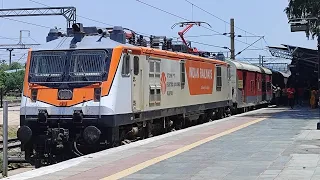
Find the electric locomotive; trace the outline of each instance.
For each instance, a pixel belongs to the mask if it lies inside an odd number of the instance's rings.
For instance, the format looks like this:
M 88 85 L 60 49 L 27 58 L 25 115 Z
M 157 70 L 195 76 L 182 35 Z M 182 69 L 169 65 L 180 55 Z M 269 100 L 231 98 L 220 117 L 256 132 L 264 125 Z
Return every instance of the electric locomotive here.
M 47 43 L 29 51 L 26 67 L 20 113 L 20 127 L 17 134 L 22 144 L 21 148 L 25 153 L 26 160 L 38 167 L 54 163 L 75 157 L 175 130 L 227 116 L 232 105 L 231 74 L 230 65 L 224 61 L 209 57 L 210 53 L 197 52 L 196 56 L 188 52 L 189 46 L 173 44 L 170 38 L 155 36 L 150 36 L 148 42 L 142 35 L 137 35 L 134 31 L 117 26 L 112 28 L 84 27 L 81 23 L 77 23 L 64 34 L 51 30 L 47 39 Z

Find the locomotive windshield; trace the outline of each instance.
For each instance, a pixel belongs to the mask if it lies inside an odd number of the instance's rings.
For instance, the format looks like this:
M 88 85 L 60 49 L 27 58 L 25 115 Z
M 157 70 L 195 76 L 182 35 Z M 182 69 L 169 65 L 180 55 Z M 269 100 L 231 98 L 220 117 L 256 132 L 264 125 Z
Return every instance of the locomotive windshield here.
M 103 50 L 77 50 L 75 51 L 43 51 L 33 52 L 31 58 L 29 74 L 29 82 L 38 83 L 55 83 L 64 82 L 68 83 L 87 82 L 98 82 L 102 81 L 106 78 L 110 62 L 111 52 Z
M 32 53 L 32 58 L 30 68 L 30 76 L 49 77 L 49 76 L 56 77 L 61 77 L 63 73 L 63 70 L 65 66 L 66 62 L 66 53 L 64 52 L 34 52 L 36 53 Z

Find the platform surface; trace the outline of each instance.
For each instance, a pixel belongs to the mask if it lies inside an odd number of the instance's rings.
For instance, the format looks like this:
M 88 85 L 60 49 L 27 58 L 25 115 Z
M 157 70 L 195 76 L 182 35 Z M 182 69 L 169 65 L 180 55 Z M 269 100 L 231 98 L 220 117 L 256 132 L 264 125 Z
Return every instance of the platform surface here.
M 151 179 L 158 180 L 191 179 L 195 180 L 206 179 L 244 180 L 259 179 L 295 179 L 303 180 L 320 179 L 320 131 L 316 130 L 316 125 L 319 120 L 319 111 L 298 107 L 292 110 L 285 108 L 270 108 L 262 109 L 193 127 L 140 141 L 60 163 L 6 178 L 18 180 L 28 179 L 41 180 L 80 180 L 84 179 L 97 180 L 118 179 L 137 180 Z

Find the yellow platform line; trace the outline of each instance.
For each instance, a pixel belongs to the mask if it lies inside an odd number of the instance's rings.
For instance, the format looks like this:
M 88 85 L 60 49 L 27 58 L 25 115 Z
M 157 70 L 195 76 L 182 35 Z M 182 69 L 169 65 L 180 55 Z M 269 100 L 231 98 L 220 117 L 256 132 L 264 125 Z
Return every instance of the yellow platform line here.
M 236 127 L 225 131 L 215 135 L 213 135 L 204 139 L 200 140 L 196 142 L 180 148 L 171 152 L 168 153 L 144 162 L 114 174 L 104 178 L 100 179 L 101 180 L 114 180 L 122 178 L 132 174 L 150 166 L 162 161 L 170 158 L 187 151 L 191 149 L 218 138 L 244 128 L 256 123 L 260 122 L 268 118 L 260 118 L 255 120 L 254 120 Z

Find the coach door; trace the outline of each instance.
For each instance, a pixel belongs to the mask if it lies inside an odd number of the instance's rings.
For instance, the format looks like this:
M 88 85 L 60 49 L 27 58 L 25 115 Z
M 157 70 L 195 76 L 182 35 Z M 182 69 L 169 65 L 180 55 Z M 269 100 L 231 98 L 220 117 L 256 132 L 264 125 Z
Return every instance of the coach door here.
M 267 90 L 266 83 L 266 75 L 263 71 L 262 73 L 262 101 L 266 101 L 266 94 Z
M 133 68 L 132 73 L 132 107 L 134 112 L 138 112 L 143 110 L 143 104 L 144 106 L 143 99 L 143 73 L 142 68 L 143 64 L 142 62 L 142 58 L 138 56 L 133 56 L 133 60 L 131 62 Z
M 258 87 L 258 75 L 255 71 L 255 76 L 254 91 L 254 95 L 256 98 L 256 102 L 259 102 L 259 98 Z
M 247 80 L 247 72 L 245 71 L 243 71 L 243 91 L 242 89 L 243 93 L 243 98 L 242 98 L 244 103 L 246 103 L 247 95 L 247 85 L 248 87 Z

